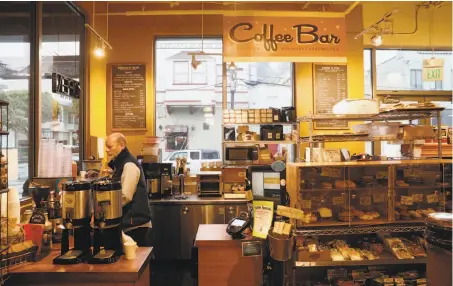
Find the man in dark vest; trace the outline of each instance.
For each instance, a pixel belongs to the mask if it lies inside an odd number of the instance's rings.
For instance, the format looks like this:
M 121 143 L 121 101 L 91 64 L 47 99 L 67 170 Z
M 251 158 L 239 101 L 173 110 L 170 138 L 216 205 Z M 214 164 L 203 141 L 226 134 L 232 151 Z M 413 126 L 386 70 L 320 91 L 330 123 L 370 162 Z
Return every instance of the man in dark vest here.
M 122 208 L 123 216 L 121 226 L 124 233 L 136 241 L 138 246 L 152 246 L 152 235 L 151 212 L 149 204 L 145 177 L 142 169 L 135 158 L 128 150 L 126 146 L 126 139 L 122 133 L 114 133 L 107 137 L 105 145 L 107 154 L 110 160 L 109 167 L 113 168 L 113 179 L 121 181 L 122 189 Z

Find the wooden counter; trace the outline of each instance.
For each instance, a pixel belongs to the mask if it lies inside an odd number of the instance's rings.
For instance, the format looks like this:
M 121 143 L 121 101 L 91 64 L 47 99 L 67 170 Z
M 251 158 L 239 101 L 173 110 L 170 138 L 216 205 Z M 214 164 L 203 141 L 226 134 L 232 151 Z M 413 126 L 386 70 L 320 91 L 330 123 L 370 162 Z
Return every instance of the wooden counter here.
M 61 253 L 57 250 L 52 250 L 51 254 L 44 258 L 40 261 L 16 266 L 11 268 L 9 272 L 11 276 L 6 285 L 12 285 L 16 286 L 23 285 L 44 285 L 48 286 L 53 285 L 57 285 L 74 286 L 79 285 L 90 286 L 94 285 L 99 286 L 130 286 L 150 286 L 149 262 L 152 251 L 152 247 L 141 247 L 137 249 L 137 257 L 133 260 L 126 260 L 123 255 L 117 263 L 109 264 L 98 264 L 94 265 L 85 263 L 73 265 L 57 265 L 53 264 L 53 259 Z
M 198 286 L 235 286 L 239 285 L 244 286 L 261 286 L 263 280 L 262 276 L 263 260 L 262 256 L 246 257 L 242 257 L 242 241 L 252 240 L 251 237 L 241 240 L 234 240 L 226 232 L 227 224 L 204 224 L 199 226 L 195 242 L 195 245 L 198 249 Z

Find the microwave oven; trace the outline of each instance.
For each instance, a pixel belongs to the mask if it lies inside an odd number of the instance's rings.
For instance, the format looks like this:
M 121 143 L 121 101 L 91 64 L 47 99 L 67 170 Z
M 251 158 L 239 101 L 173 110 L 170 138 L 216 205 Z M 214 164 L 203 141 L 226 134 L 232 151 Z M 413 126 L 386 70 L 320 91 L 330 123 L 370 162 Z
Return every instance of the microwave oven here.
M 225 144 L 225 164 L 232 165 L 250 165 L 259 164 L 259 149 L 258 145 Z

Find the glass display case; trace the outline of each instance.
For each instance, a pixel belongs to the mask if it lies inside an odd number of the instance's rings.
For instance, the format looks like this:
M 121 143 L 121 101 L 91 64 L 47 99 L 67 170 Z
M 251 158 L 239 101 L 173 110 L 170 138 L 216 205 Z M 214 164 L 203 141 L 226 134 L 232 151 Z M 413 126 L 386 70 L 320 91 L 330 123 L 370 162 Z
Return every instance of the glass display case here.
M 407 164 L 394 166 L 395 170 L 394 193 L 395 191 L 394 211 L 393 216 L 395 221 L 407 222 L 410 221 L 423 221 L 430 213 L 437 212 L 445 212 L 451 209 L 452 171 L 452 162 L 438 164 L 435 160 L 430 160 L 420 164 Z
M 304 218 L 299 224 L 300 226 L 307 225 L 313 226 L 334 225 L 349 225 L 360 224 L 370 222 L 386 222 L 388 219 L 388 171 L 387 166 L 380 166 L 368 165 L 366 166 L 335 166 L 301 167 L 299 172 L 300 192 L 297 202 L 305 214 Z
M 401 222 L 406 223 L 416 222 L 421 223 L 429 213 L 441 211 L 451 212 L 451 199 L 452 161 L 444 159 L 434 159 L 430 160 L 381 161 L 337 162 L 324 163 L 320 162 L 288 164 L 287 187 L 291 202 L 291 206 L 304 211 L 304 218 L 296 221 L 297 228 L 312 227 L 365 225 L 388 224 Z

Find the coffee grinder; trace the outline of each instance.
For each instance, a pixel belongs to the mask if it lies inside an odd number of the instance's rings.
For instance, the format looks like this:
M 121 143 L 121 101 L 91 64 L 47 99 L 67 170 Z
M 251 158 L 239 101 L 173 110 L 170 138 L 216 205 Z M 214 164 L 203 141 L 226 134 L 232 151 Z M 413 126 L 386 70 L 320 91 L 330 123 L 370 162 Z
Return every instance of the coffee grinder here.
M 117 181 L 107 180 L 100 180 L 102 181 L 97 181 L 92 184 L 92 192 L 94 212 L 94 221 L 92 224 L 94 234 L 93 239 L 93 253 L 88 262 L 91 264 L 106 264 L 116 262 L 122 254 L 122 233 L 120 224 L 122 220 L 122 192 L 121 183 Z
M 148 191 L 148 195 L 150 199 L 157 199 L 165 197 L 168 197 L 172 195 L 172 163 L 142 163 L 142 168 L 144 172 L 145 178 L 147 182 Z
M 62 232 L 61 249 L 61 255 L 52 260 L 54 264 L 75 264 L 83 262 L 90 252 L 91 240 L 90 216 L 91 212 L 91 189 L 90 183 L 81 181 L 63 183 L 62 198 L 62 212 L 63 220 L 62 224 L 63 228 Z M 70 231 L 72 231 L 74 238 L 74 246 L 71 250 L 69 247 L 69 239 Z

